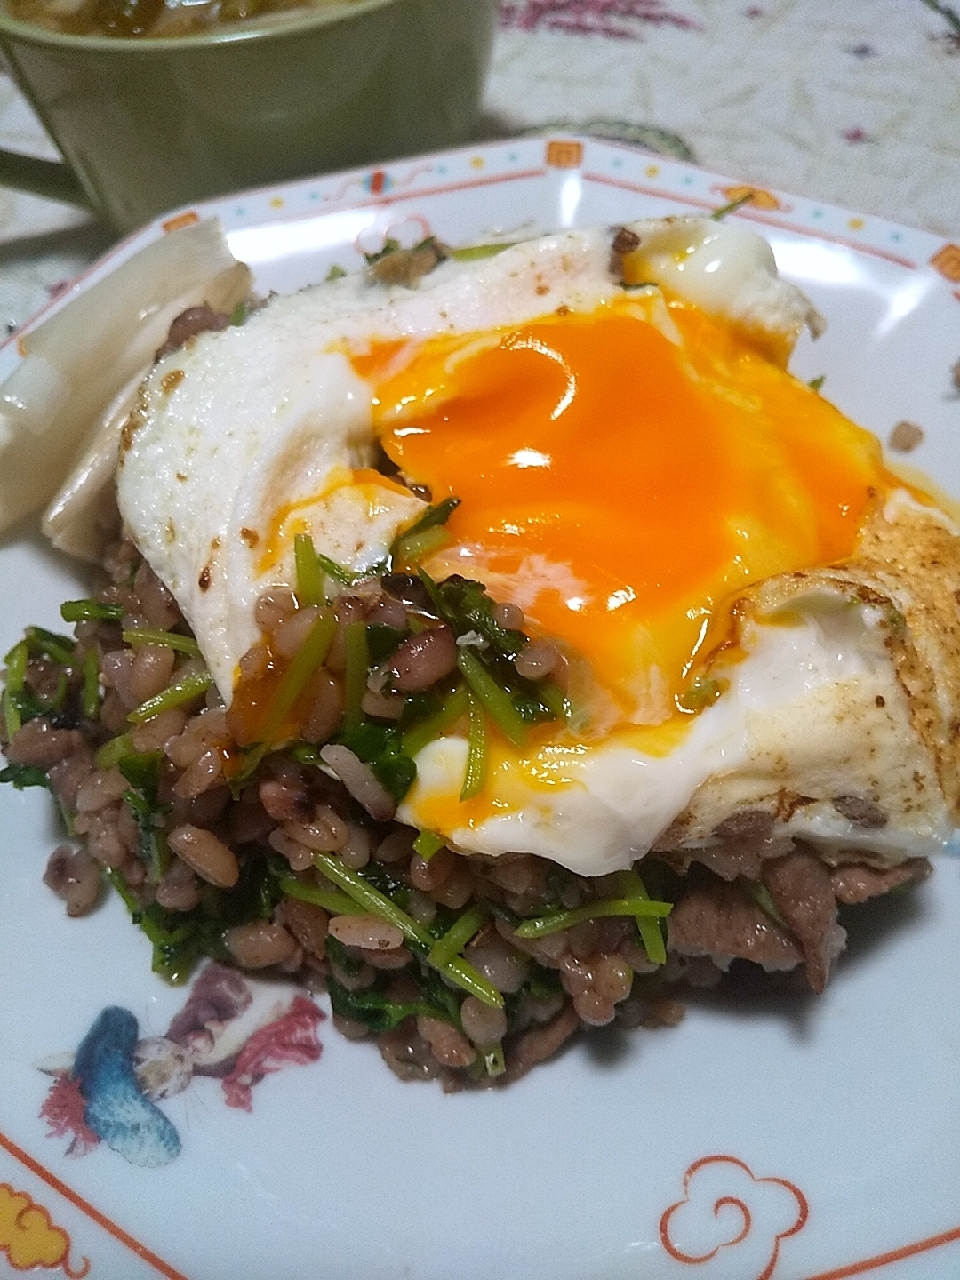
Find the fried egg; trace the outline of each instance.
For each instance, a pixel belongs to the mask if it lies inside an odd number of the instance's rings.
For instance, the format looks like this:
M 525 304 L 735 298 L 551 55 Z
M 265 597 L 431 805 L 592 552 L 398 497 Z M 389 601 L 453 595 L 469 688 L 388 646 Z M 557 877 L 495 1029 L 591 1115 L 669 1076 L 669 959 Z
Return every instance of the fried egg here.
M 356 574 L 375 568 L 431 501 L 457 497 L 447 546 L 424 564 L 435 578 L 454 572 L 483 581 L 493 598 L 520 606 L 528 633 L 557 641 L 570 664 L 570 717 L 536 729 L 520 748 L 493 734 L 484 788 L 461 801 L 468 738 L 459 726 L 419 751 L 416 779 L 397 816 L 469 853 L 533 852 L 588 876 L 626 867 L 651 849 L 701 848 L 735 815 L 759 809 L 773 818 L 776 833 L 805 838 L 831 859 L 869 856 L 888 863 L 942 847 L 955 823 L 960 657 L 952 592 L 960 589 L 960 539 L 949 517 L 886 469 L 877 440 L 784 370 L 801 327 L 820 323 L 801 293 L 779 278 L 768 244 L 743 228 L 700 218 L 630 224 L 612 242 L 609 231 L 572 231 L 513 246 L 488 259 L 444 262 L 413 290 L 350 277 L 273 300 L 239 327 L 198 337 L 154 367 L 124 435 L 117 481 L 120 512 L 146 560 L 179 600 L 226 702 L 234 695 L 240 658 L 258 638 L 253 606 L 267 588 L 295 585 L 294 536 L 307 531 L 318 550 Z M 379 448 L 397 470 L 392 478 L 375 468 Z

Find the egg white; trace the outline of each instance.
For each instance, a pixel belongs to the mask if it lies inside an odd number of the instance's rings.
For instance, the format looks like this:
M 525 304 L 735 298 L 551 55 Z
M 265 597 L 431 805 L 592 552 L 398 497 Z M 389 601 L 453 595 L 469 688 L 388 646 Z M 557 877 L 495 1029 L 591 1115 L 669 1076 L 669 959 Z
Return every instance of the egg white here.
M 382 560 L 393 538 L 423 510 L 422 501 L 393 487 L 343 484 L 344 471 L 370 466 L 374 451 L 371 386 L 355 372 L 344 351 L 361 352 L 374 342 L 483 331 L 530 321 L 563 307 L 588 313 L 621 292 L 610 273 L 610 233 L 574 230 L 512 247 L 490 259 L 443 263 L 414 290 L 377 286 L 353 276 L 274 300 L 240 327 L 198 337 L 157 364 L 142 389 L 141 404 L 126 434 L 118 476 L 120 512 L 145 558 L 175 595 L 195 634 L 225 701 L 231 699 L 239 658 L 259 636 L 252 609 L 264 589 L 295 583 L 291 539 L 271 559 L 264 545 L 293 504 L 319 550 L 354 571 L 367 569 Z M 455 847 L 479 853 L 532 852 L 589 876 L 624 867 L 649 850 L 696 798 L 721 792 L 716 812 L 769 800 L 780 784 L 819 798 L 790 815 L 781 828 L 832 848 L 862 844 L 865 835 L 822 798 L 839 792 L 902 794 L 911 773 L 928 781 L 926 809 L 902 805 L 904 817 L 869 835 L 875 856 L 894 860 L 941 846 L 949 836 L 947 812 L 929 755 L 916 741 L 898 742 L 898 727 L 910 721 L 903 694 L 883 646 L 883 620 L 844 598 L 841 607 L 817 595 L 795 604 L 789 624 L 754 618 L 747 628 L 724 694 L 668 746 L 647 750 L 625 730 L 604 741 L 574 744 L 545 769 L 531 768 L 518 751 L 508 761 L 507 796 L 491 817 L 442 831 Z M 791 347 L 811 311 L 802 294 L 778 278 L 770 247 L 744 229 L 701 218 L 637 223 L 647 278 L 746 329 L 761 330 Z M 397 816 L 415 826 L 428 826 L 431 799 L 458 796 L 464 773 L 466 740 L 454 733 L 429 744 L 417 757 L 418 779 Z M 645 302 L 648 316 L 673 341 L 677 337 L 661 294 L 654 288 Z M 881 699 L 888 709 L 889 733 L 866 713 Z M 847 716 L 842 760 L 835 729 L 839 706 Z M 857 748 L 869 728 L 873 753 Z
M 292 551 L 264 568 L 262 542 L 287 506 L 301 504 L 317 549 L 357 572 L 381 561 L 397 532 L 416 518 L 424 504 L 384 487 L 375 504 L 338 486 L 333 503 L 328 493 L 330 477 L 344 470 L 370 466 L 374 451 L 370 386 L 355 374 L 343 350 L 362 351 L 374 340 L 409 339 L 489 330 L 533 320 L 562 306 L 588 313 L 620 292 L 609 271 L 609 235 L 601 230 L 573 231 L 518 245 L 489 260 L 444 263 L 415 289 L 372 287 L 360 277 L 348 277 L 273 301 L 241 326 L 197 337 L 158 363 L 146 381 L 120 457 L 117 488 L 121 514 L 148 562 L 174 594 L 196 635 L 224 700 L 230 701 L 238 660 L 257 637 L 252 608 L 264 589 L 293 582 Z M 703 218 L 637 225 L 669 228 L 669 240 L 709 241 L 713 258 L 700 261 L 692 253 L 679 281 L 679 293 L 712 275 L 717 242 L 729 244 L 726 291 L 712 287 L 709 310 L 722 312 L 725 296 L 740 316 L 747 315 L 751 296 L 762 299 L 766 325 L 792 341 L 802 325 L 807 305 L 795 288 L 778 279 L 770 249 L 748 233 Z M 661 298 L 650 298 L 648 317 L 673 339 L 674 329 Z M 670 252 L 650 265 L 673 284 Z

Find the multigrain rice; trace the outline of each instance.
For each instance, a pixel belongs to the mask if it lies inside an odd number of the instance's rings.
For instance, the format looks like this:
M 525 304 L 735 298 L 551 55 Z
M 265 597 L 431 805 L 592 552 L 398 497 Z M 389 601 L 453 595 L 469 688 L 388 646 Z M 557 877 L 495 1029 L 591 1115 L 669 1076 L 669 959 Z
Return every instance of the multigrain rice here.
M 467 857 L 442 843 L 421 848 L 417 832 L 394 822 L 396 800 L 370 762 L 337 738 L 344 720 L 350 627 L 398 635 L 393 651 L 369 662 L 360 708 L 381 734 L 395 726 L 410 697 L 448 686 L 464 638 L 436 618 L 419 577 L 394 573 L 351 586 L 332 602 L 332 646 L 305 689 L 298 741 L 254 757 L 242 710 L 226 710 L 209 684 L 170 706 L 163 701 L 176 683 L 205 675 L 176 604 L 129 544 L 118 540 L 105 554 L 103 583 L 93 600 L 113 616 L 80 618 L 66 662 L 32 650 L 24 680 L 33 710 L 3 743 L 13 769 L 39 771 L 70 818 L 77 844 L 56 847 L 43 877 L 73 916 L 90 911 L 100 899 L 105 875 L 161 937 L 190 937 L 189 946 L 160 948 L 158 966 L 171 980 L 184 981 L 199 957 L 208 954 L 250 970 L 275 972 L 330 992 L 334 1025 L 350 1039 L 373 1039 L 388 1066 L 404 1080 L 440 1080 L 445 1089 L 510 1082 L 556 1053 L 579 1028 L 616 1024 L 622 1028 L 674 1026 L 682 1016 L 677 984 L 709 985 L 719 980 L 730 956 L 667 953 L 654 958 L 631 917 L 590 918 L 590 904 L 615 892 L 612 878 L 582 878 L 529 854 Z M 668 847 L 643 862 L 645 880 L 670 904 L 712 889 L 735 863 L 746 875 L 768 855 L 769 814 L 745 810 L 696 866 L 682 865 Z M 267 679 L 274 664 L 292 662 L 323 612 L 318 606 L 301 607 L 292 591 L 275 588 L 260 598 L 254 611 L 262 635 L 240 662 L 241 680 Z M 515 671 L 530 683 L 565 679 L 566 660 L 549 640 L 531 640 L 518 648 Z M 876 870 L 854 877 L 837 875 L 838 892 L 857 902 L 888 887 L 889 876 Z M 586 908 L 584 919 L 540 936 L 522 932 L 530 921 Z M 778 951 L 766 956 L 774 968 L 781 952 L 802 965 L 800 944 L 768 919 Z M 125 642 L 124 627 L 165 631 L 180 645 Z M 497 626 L 522 631 L 524 615 L 513 605 L 492 604 Z M 449 957 L 431 960 L 435 950 L 465 920 L 469 926 Z M 475 976 L 481 995 L 450 980 L 450 960 Z M 922 878 L 927 865 L 919 859 L 898 870 L 898 885 Z M 344 892 L 341 876 L 353 890 L 387 906 L 373 911 Z M 162 704 L 132 724 L 128 716 L 150 698 Z M 95 706 L 84 673 L 94 664 Z

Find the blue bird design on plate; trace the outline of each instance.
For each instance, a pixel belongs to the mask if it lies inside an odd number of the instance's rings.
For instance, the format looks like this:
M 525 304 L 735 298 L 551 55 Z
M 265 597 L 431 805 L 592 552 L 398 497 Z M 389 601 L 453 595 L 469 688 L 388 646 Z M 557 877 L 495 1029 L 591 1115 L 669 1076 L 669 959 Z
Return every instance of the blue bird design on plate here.
M 67 1155 L 85 1155 L 104 1143 L 133 1165 L 159 1169 L 179 1156 L 182 1146 L 176 1127 L 155 1103 L 182 1093 L 196 1077 L 216 1077 L 227 1107 L 251 1112 L 254 1087 L 264 1078 L 287 1067 L 315 1063 L 323 1050 L 316 1031 L 325 1015 L 313 1001 L 295 988 L 252 982 L 234 970 L 211 961 L 194 980 L 186 1003 L 173 1017 L 164 1035 L 143 1036 L 137 1019 L 128 1009 L 110 1005 L 99 1013 L 74 1054 L 60 1053 L 35 1064 L 54 1079 L 39 1112 L 52 1137 L 68 1137 Z
M 84 1116 L 87 1125 L 107 1145 L 131 1163 L 144 1167 L 157 1167 L 172 1161 L 180 1152 L 180 1138 L 174 1125 L 142 1092 L 134 1073 L 133 1057 L 139 1034 L 139 1024 L 132 1013 L 116 1005 L 103 1009 L 76 1051 L 72 1075 L 78 1080 L 85 1103 Z

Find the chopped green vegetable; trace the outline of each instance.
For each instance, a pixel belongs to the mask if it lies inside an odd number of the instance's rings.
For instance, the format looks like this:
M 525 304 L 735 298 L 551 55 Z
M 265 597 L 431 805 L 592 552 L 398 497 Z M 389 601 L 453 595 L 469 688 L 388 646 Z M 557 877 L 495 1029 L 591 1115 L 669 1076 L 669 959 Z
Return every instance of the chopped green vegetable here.
M 52 694 L 41 697 L 29 688 L 26 678 L 30 657 L 46 657 L 62 667 L 72 662 L 74 642 L 38 627 L 28 627 L 25 633 L 25 638 L 12 647 L 5 657 L 5 675 L 2 708 L 4 727 L 8 739 L 21 729 L 23 723 L 46 713 L 63 709 L 68 690 L 67 673 L 61 669 L 57 674 L 57 684 Z
M 133 790 L 126 790 L 123 796 L 131 811 L 137 826 L 139 837 L 139 855 L 146 866 L 150 869 L 152 882 L 157 883 L 170 867 L 172 858 L 165 833 L 155 820 L 165 812 L 144 796 Z
M 129 713 L 127 719 L 134 724 L 140 724 L 174 707 L 188 703 L 205 692 L 213 683 L 213 676 L 208 671 L 196 671 L 182 677 L 159 694 L 147 700 Z
M 485 1047 L 482 1051 L 484 1069 L 489 1077 L 495 1078 L 504 1074 L 506 1070 L 506 1064 L 502 1044 L 498 1043 L 491 1046 Z
M 421 830 L 413 843 L 413 849 L 426 863 L 438 852 L 445 847 L 445 841 L 443 837 L 429 830 Z
M 481 244 L 452 249 L 449 254 L 455 261 L 471 261 L 480 260 L 495 256 L 513 246 L 514 241 L 505 243 Z
M 170 648 L 178 652 L 195 657 L 200 655 L 199 646 L 194 638 L 154 628 L 134 628 L 122 631 L 122 637 L 125 643 L 134 646 L 141 644 L 150 644 Z
M 253 775 L 266 753 L 279 745 L 277 739 L 286 720 L 311 677 L 326 657 L 336 630 L 336 619 L 331 611 L 323 611 L 317 618 L 293 660 L 284 673 L 268 705 L 259 730 L 260 741 L 247 753 L 242 771 L 231 783 L 235 789 L 240 787 Z
M 411 968 L 410 973 L 421 990 L 421 999 L 399 1002 L 390 998 L 383 989 L 384 980 L 379 976 L 373 987 L 351 992 L 334 978 L 329 978 L 327 983 L 333 1011 L 337 1016 L 360 1022 L 375 1034 L 392 1030 L 407 1018 L 421 1016 L 444 1020 L 459 1028 L 459 1020 L 456 997 L 444 989 L 441 983 L 430 983 L 425 972 L 417 972 Z M 331 953 L 344 949 L 331 947 Z M 340 965 L 344 962 L 337 956 L 336 963 Z
M 711 705 L 722 696 L 728 686 L 725 681 L 697 676 L 688 689 L 683 692 L 676 697 L 676 703 L 678 710 L 691 714 L 698 712 Z
M 98 769 L 105 770 L 115 767 L 126 755 L 135 754 L 130 733 L 125 733 L 107 741 L 97 752 L 95 756 L 95 764 Z
M 25 638 L 31 653 L 46 657 L 59 664 L 66 665 L 72 661 L 76 646 L 76 642 L 71 638 L 59 635 L 43 628 L 34 626 L 28 626 L 25 631 Z
M 186 982 L 201 956 L 209 956 L 222 962 L 229 962 L 231 958 L 223 940 L 224 931 L 233 925 L 270 917 L 280 896 L 273 865 L 257 859 L 248 859 L 242 864 L 240 880 L 232 890 L 224 891 L 206 885 L 201 903 L 189 912 L 166 910 L 155 902 L 143 907 L 117 871 L 108 868 L 108 878 L 130 911 L 133 922 L 141 928 L 153 945 L 153 970 L 175 986 Z
M 129 752 L 116 761 L 116 765 L 123 776 L 132 786 L 148 795 L 155 802 L 164 755 L 161 750 L 146 752 Z
M 459 684 L 445 698 L 440 708 L 435 714 L 406 730 L 402 736 L 402 748 L 405 754 L 412 758 L 430 742 L 441 736 L 454 725 L 469 710 L 469 696 L 464 684 Z
M 320 606 L 327 602 L 324 587 L 324 572 L 311 537 L 307 534 L 296 534 L 294 540 L 294 550 L 297 588 L 296 593 L 298 600 L 303 607 Z
M 442 528 L 461 501 L 457 498 L 451 497 L 438 504 L 429 506 L 414 524 L 395 539 L 390 549 L 390 560 L 394 569 L 404 570 L 415 567 L 419 560 L 448 541 L 448 536 Z
M 37 766 L 14 764 L 9 764 L 0 771 L 0 783 L 11 783 L 17 791 L 32 787 L 49 787 L 49 779 L 45 770 Z
M 404 571 L 415 568 L 420 561 L 449 543 L 450 535 L 443 528 L 433 527 L 414 534 L 405 535 L 396 545 L 393 563 L 394 569 Z
M 344 732 L 348 733 L 358 727 L 363 714 L 361 705 L 366 689 L 366 685 L 369 669 L 369 653 L 366 634 L 366 625 L 362 622 L 353 622 L 346 625 L 344 632 L 345 659 L 344 692 L 345 707 L 343 721 Z
M 169 868 L 172 858 L 162 823 L 169 808 L 158 803 L 158 789 L 163 756 L 161 751 L 131 753 L 123 756 L 116 765 L 133 789 L 126 791 L 123 797 L 132 813 L 138 828 L 140 858 L 151 869 L 153 883 L 157 883 Z
M 458 955 L 484 924 L 488 917 L 486 912 L 476 906 L 462 912 L 453 925 L 432 947 L 427 957 L 428 963 L 442 972 L 446 965 Z
M 124 607 L 117 603 L 106 603 L 91 599 L 64 602 L 60 607 L 60 615 L 64 621 L 74 623 L 79 621 L 94 620 L 119 621 L 123 618 L 125 611 Z
M 20 641 L 5 655 L 5 684 L 3 700 L 3 711 L 5 732 L 9 741 L 20 728 L 23 721 L 17 697 L 24 688 L 26 671 L 29 658 L 29 651 L 26 641 Z
M 441 502 L 427 507 L 415 523 L 406 530 L 395 540 L 394 547 L 405 538 L 422 532 L 428 529 L 444 525 L 449 519 L 453 512 L 460 504 L 460 498 L 451 497 Z
M 371 884 L 361 875 L 346 868 L 339 859 L 323 853 L 314 853 L 313 858 L 316 867 L 366 910 L 393 924 L 428 957 L 435 941 L 428 931 Z M 503 1007 L 503 997 L 475 968 L 463 960 L 453 959 L 447 963 L 441 971 L 458 986 L 488 1004 Z
M 370 265 L 379 261 L 385 257 L 400 250 L 402 246 L 398 240 L 388 237 L 385 241 L 383 246 L 379 251 L 372 253 L 364 253 L 364 257 L 367 264 Z
M 364 910 L 348 895 L 338 890 L 329 889 L 307 883 L 294 876 L 284 875 L 279 878 L 279 887 L 287 896 L 319 906 L 333 914 L 363 914 Z
M 471 799 L 481 791 L 485 780 L 487 759 L 486 745 L 487 741 L 485 711 L 480 699 L 471 691 L 468 695 L 469 723 L 467 762 L 460 797 L 461 801 Z
M 578 907 L 523 921 L 516 929 L 517 936 L 524 938 L 540 938 L 569 928 L 581 922 L 601 917 L 620 916 L 632 916 L 638 918 L 661 918 L 667 916 L 672 909 L 672 904 L 638 897 L 615 899 L 599 899 Z
M 666 962 L 666 949 L 659 920 L 637 916 L 636 921 L 639 934 L 649 960 L 653 963 L 661 965 Z M 639 875 L 633 869 L 616 873 L 618 892 L 625 898 L 649 899 L 649 895 Z
M 331 282 L 344 277 L 348 274 L 344 268 L 338 264 L 332 264 L 327 273 L 325 278 L 325 282 Z
M 152 970 L 162 976 L 173 985 L 182 985 L 187 981 L 200 955 L 204 954 L 203 940 L 198 931 L 194 914 L 165 912 L 155 904 L 146 908 L 142 907 L 118 871 L 108 867 L 106 875 L 130 912 L 132 921 L 141 928 L 153 946 Z M 179 924 L 172 923 L 175 916 L 179 918 Z
M 412 759 L 404 752 L 400 736 L 395 728 L 368 720 L 362 720 L 355 729 L 349 730 L 344 729 L 339 738 L 340 742 L 354 752 L 361 760 L 370 765 L 375 775 L 392 797 L 398 802 L 405 796 L 416 776 L 416 767 Z
M 740 876 L 739 883 L 746 893 L 764 913 L 782 927 L 788 928 L 781 913 L 768 889 L 761 883 Z
M 17 693 L 23 688 L 29 659 L 29 650 L 27 642 L 23 640 L 14 645 L 5 656 L 5 687 L 8 692 Z
M 285 672 L 268 707 L 261 728 L 261 735 L 264 743 L 272 745 L 308 681 L 326 657 L 335 634 L 336 622 L 332 612 L 324 612 L 319 615 L 293 660 Z
M 483 638 L 496 655 L 512 662 L 529 642 L 522 631 L 501 626 L 493 616 L 494 603 L 481 583 L 454 575 L 439 584 L 434 583 L 421 569 L 418 574 L 427 586 L 441 614 L 450 624 L 458 636 L 473 631 Z
M 370 666 L 378 666 L 393 654 L 405 634 L 402 630 L 391 626 L 379 623 L 368 624 L 366 628 L 366 633 L 368 649 L 368 661 Z
M 713 211 L 710 216 L 713 221 L 721 221 L 727 216 L 753 200 L 755 194 L 752 190 L 737 199 L 736 199 Z
M 351 586 L 358 582 L 375 575 L 379 565 L 356 573 L 340 565 L 314 547 L 314 554 L 318 565 L 325 575 L 345 586 Z
M 457 658 L 458 665 L 473 694 L 510 742 L 517 746 L 523 746 L 526 739 L 526 726 L 510 697 L 496 682 L 476 656 L 465 647 L 460 646 Z
M 813 390 L 819 392 L 822 388 L 826 378 L 826 374 L 822 374 L 809 380 L 807 385 Z

